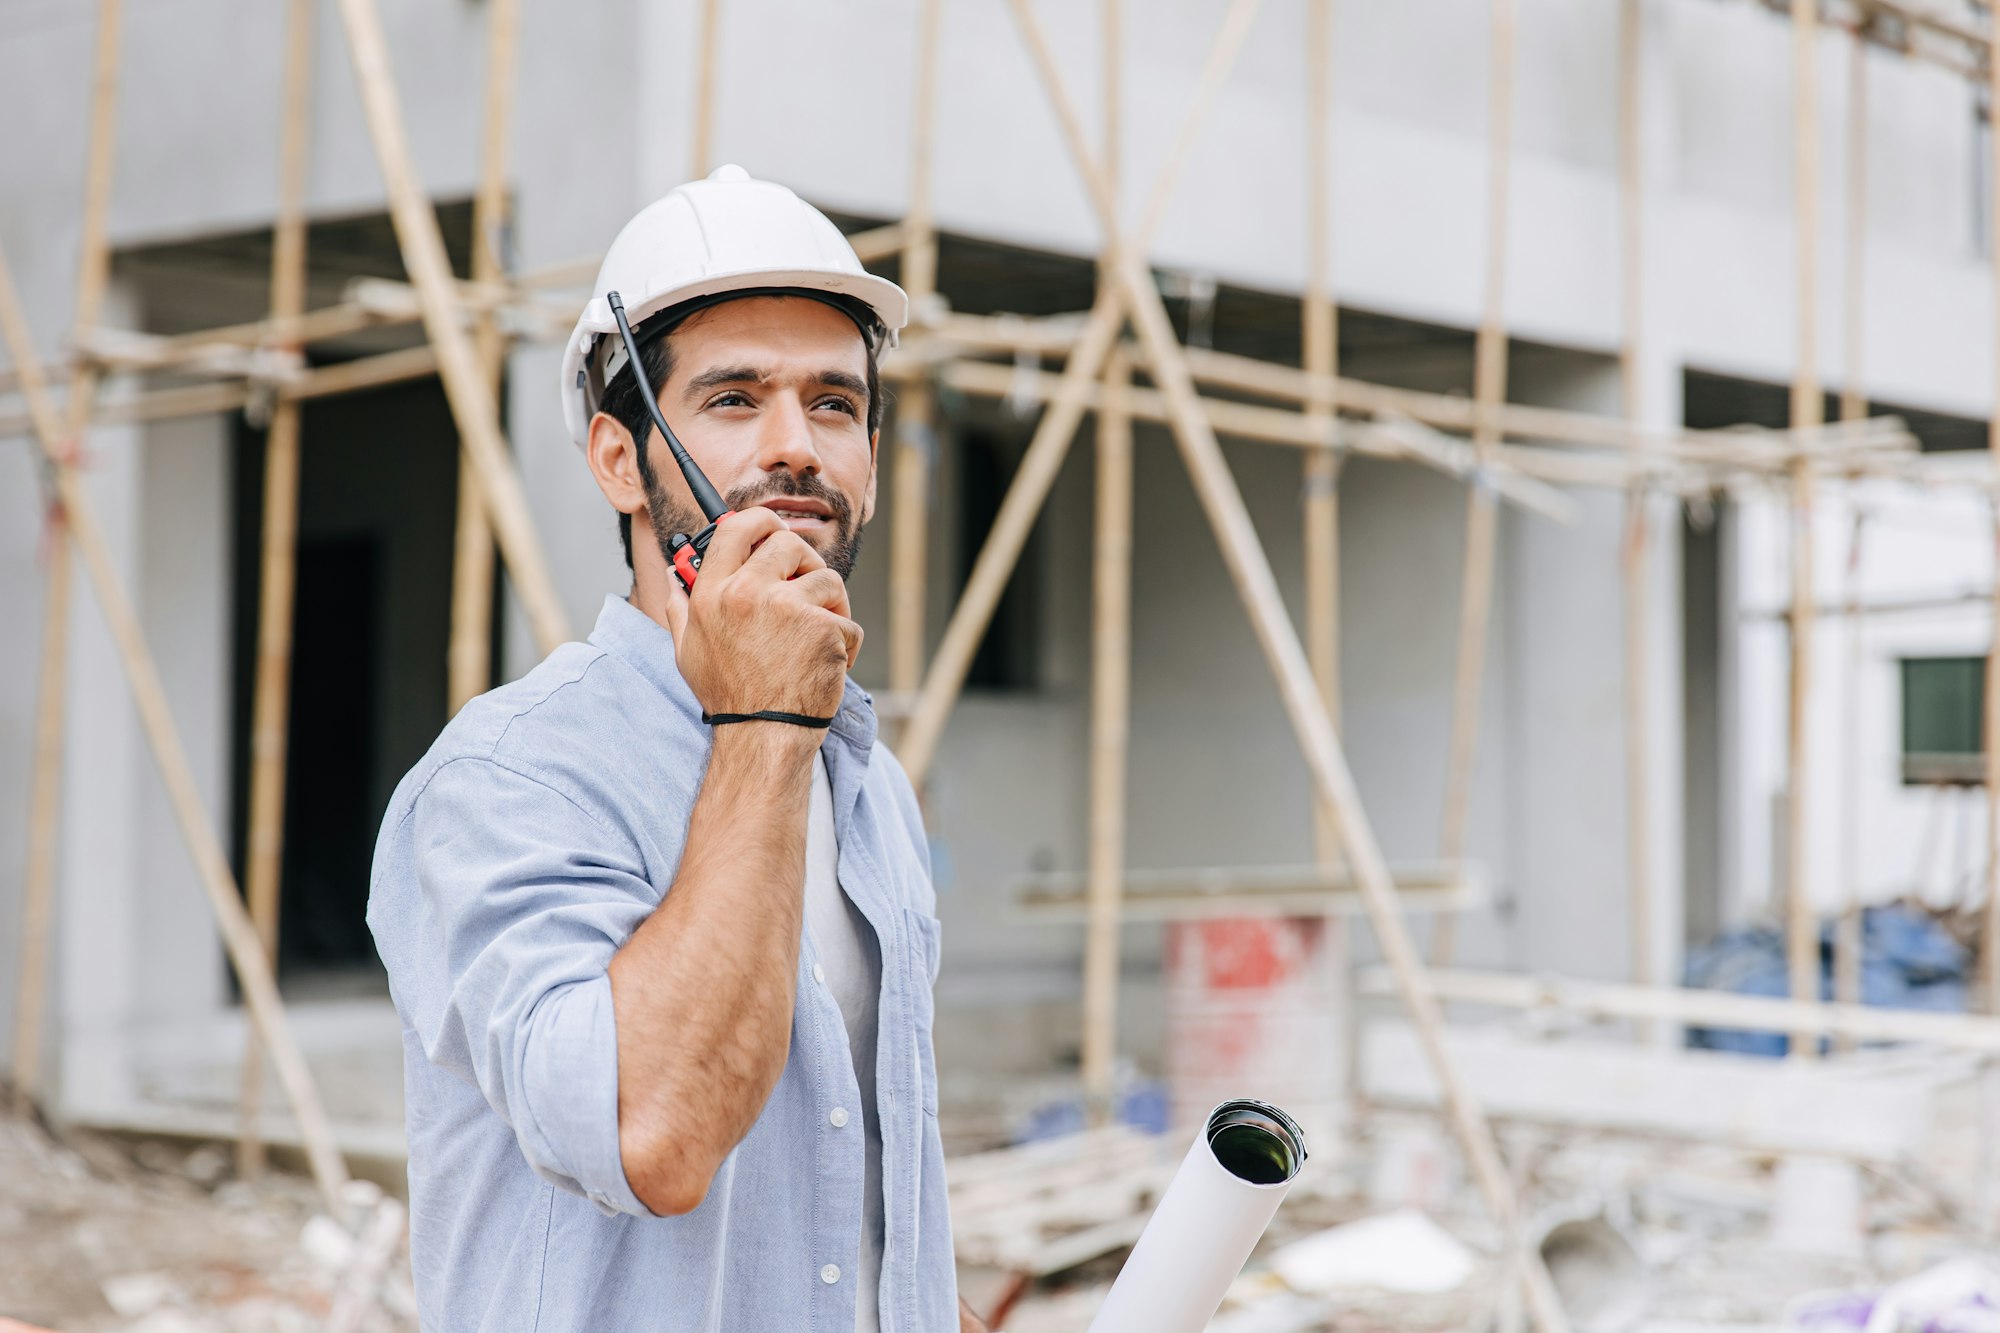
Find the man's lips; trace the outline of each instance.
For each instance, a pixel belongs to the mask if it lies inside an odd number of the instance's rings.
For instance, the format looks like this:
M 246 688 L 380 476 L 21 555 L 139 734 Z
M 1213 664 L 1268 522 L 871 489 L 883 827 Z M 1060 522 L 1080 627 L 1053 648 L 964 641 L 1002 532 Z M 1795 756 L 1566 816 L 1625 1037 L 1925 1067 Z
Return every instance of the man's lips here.
M 831 521 L 830 508 L 822 501 L 785 497 L 758 502 L 775 513 L 791 528 L 808 527 Z

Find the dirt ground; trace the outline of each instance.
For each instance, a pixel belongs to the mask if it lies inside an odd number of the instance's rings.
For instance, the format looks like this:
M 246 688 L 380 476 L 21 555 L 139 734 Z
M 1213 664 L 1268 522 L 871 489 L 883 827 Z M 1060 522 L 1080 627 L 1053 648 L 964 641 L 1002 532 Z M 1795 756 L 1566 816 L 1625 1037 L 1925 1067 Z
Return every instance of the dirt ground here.
M 254 1185 L 235 1181 L 227 1148 L 111 1138 L 82 1131 L 67 1133 L 59 1143 L 34 1123 L 0 1117 L 0 1315 L 65 1333 L 283 1333 L 343 1326 L 351 1333 L 385 1333 L 417 1327 L 400 1246 L 384 1262 L 367 1253 L 364 1239 L 331 1220 L 310 1181 L 275 1170 Z M 380 1246 L 388 1222 L 400 1223 L 400 1206 L 363 1184 L 355 1189 L 359 1227 Z
M 399 1203 L 365 1183 L 354 1185 L 350 1224 L 335 1224 L 309 1180 L 274 1170 L 254 1185 L 235 1180 L 228 1147 L 123 1139 L 74 1130 L 57 1140 L 35 1123 L 0 1117 L 0 1333 L 9 1318 L 62 1333 L 267 1333 L 330 1329 L 348 1333 L 402 1333 L 416 1328 Z M 1502 1133 L 1530 1217 L 1580 1210 L 1612 1221 L 1637 1256 L 1643 1315 L 1615 1326 L 1652 1333 L 1779 1327 L 1813 1293 L 1872 1289 L 1951 1260 L 1994 1253 L 1950 1190 L 1869 1172 L 1860 1177 L 1865 1227 L 1846 1253 L 1794 1253 L 1770 1242 L 1780 1194 L 1778 1162 L 1710 1145 L 1665 1145 L 1514 1126 Z M 1288 1199 L 1214 1326 L 1217 1333 L 1488 1329 L 1505 1301 L 1499 1241 L 1433 1122 L 1417 1117 L 1375 1125 L 1321 1160 L 1321 1169 Z M 1359 1288 L 1301 1296 L 1277 1281 L 1271 1260 L 1280 1246 L 1384 1210 L 1381 1164 L 1426 1137 L 1442 1165 L 1415 1203 L 1468 1255 L 1467 1276 L 1446 1291 L 1406 1293 Z M 1008 1333 L 1083 1333 L 1121 1258 L 1113 1254 L 1035 1284 L 1007 1320 Z M 1006 1275 L 967 1270 L 960 1284 L 976 1307 L 991 1299 Z M 1581 1299 L 1595 1299 L 1617 1282 L 1585 1267 Z

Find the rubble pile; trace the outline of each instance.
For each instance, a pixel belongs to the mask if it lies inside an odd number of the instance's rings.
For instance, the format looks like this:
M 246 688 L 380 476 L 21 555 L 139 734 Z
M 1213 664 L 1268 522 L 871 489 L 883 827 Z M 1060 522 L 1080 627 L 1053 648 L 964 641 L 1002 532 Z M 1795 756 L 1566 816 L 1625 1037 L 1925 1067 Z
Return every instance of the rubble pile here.
M 305 1179 L 272 1170 L 254 1185 L 232 1179 L 231 1157 L 222 1147 L 127 1141 L 77 1130 L 57 1139 L 33 1122 L 0 1117 L 0 1329 L 11 1319 L 28 1326 L 76 1333 L 285 1333 L 339 1329 L 344 1333 L 403 1333 L 418 1326 L 408 1280 L 403 1207 L 367 1181 L 349 1184 L 347 1225 L 328 1217 L 318 1192 Z

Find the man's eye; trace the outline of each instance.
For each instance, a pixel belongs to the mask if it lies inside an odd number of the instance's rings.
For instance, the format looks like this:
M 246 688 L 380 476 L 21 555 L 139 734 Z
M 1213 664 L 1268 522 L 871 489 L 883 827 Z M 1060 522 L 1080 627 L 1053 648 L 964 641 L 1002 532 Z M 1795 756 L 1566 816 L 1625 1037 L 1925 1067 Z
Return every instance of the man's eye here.
M 748 406 L 750 402 L 749 396 L 739 391 L 727 391 L 717 395 L 710 402 L 709 406 L 714 407 Z
M 852 417 L 858 417 L 858 412 L 855 406 L 850 400 L 837 395 L 833 395 L 821 400 L 819 407 L 831 407 Z

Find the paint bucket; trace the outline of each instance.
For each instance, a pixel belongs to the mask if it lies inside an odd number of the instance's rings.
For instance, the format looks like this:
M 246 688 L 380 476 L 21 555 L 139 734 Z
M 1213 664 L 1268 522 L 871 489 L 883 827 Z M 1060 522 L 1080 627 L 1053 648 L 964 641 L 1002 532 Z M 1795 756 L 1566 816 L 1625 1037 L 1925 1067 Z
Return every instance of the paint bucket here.
M 1327 1143 L 1339 1122 L 1345 1087 L 1340 1003 L 1342 959 L 1329 946 L 1330 933 L 1323 918 L 1233 918 L 1174 923 L 1167 928 L 1165 979 L 1166 1074 L 1174 1123 L 1197 1123 L 1218 1103 L 1245 1095 L 1286 1107 L 1308 1135 Z

